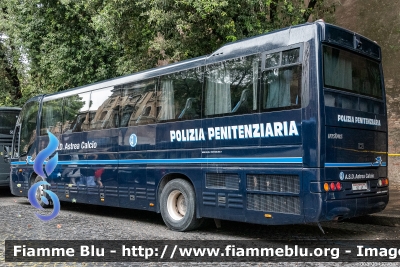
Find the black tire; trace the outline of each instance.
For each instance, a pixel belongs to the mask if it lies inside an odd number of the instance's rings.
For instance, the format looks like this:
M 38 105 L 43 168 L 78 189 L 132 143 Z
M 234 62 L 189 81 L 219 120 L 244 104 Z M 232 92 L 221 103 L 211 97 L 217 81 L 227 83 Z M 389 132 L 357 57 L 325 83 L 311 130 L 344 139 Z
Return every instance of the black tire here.
M 51 201 L 47 195 L 43 190 L 43 189 L 47 189 L 47 186 L 40 186 L 37 190 L 36 194 L 35 195 L 38 202 L 43 208 L 47 208 L 51 206 L 50 204 L 50 200 Z M 36 178 L 31 180 L 31 186 L 33 186 L 33 184 L 37 183 L 44 180 L 41 176 L 37 176 Z M 43 196 L 47 198 L 49 204 L 46 204 L 41 198 L 41 196 Z
M 181 179 L 174 179 L 167 183 L 163 189 L 161 193 L 160 200 L 160 208 L 162 217 L 165 223 L 169 229 L 176 231 L 188 231 L 193 230 L 197 228 L 202 224 L 203 220 L 202 218 L 198 219 L 196 217 L 196 198 L 194 190 L 191 184 L 185 180 Z

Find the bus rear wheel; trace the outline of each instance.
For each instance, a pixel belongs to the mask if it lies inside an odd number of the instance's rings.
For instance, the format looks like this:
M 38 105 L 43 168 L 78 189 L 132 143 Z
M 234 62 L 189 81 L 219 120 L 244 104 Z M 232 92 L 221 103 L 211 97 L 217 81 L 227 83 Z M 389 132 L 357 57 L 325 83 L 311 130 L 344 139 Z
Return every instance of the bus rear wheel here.
M 193 188 L 191 184 L 185 180 L 181 179 L 174 179 L 167 183 L 163 189 L 161 193 L 160 200 L 160 206 L 162 218 L 169 229 L 177 231 L 186 231 L 193 230 L 199 227 L 204 219 L 200 219 L 196 218 L 196 202 L 195 193 Z

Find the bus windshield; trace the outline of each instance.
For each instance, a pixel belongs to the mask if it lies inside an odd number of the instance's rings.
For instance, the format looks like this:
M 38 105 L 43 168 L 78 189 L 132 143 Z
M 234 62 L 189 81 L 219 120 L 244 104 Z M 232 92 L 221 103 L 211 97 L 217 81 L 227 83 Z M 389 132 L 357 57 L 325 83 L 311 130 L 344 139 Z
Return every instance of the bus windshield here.
M 19 111 L 15 110 L 17 111 L 4 111 L 0 112 L 0 134 L 7 134 L 7 135 L 11 134 L 14 129 L 15 125 L 19 112 Z
M 339 49 L 327 46 L 323 46 L 324 73 L 324 83 L 325 87 L 347 91 L 380 99 L 383 97 L 382 88 L 382 79 L 380 69 L 378 63 L 361 56 Z

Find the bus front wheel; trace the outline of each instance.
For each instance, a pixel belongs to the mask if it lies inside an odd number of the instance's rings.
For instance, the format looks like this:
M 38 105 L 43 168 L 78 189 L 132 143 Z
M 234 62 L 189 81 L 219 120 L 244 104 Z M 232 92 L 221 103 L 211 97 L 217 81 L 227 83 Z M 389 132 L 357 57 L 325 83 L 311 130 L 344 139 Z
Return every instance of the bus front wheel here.
M 195 193 L 191 184 L 185 180 L 181 179 L 174 179 L 167 183 L 163 189 L 161 193 L 160 200 L 160 208 L 162 217 L 165 223 L 169 229 L 177 231 L 187 231 L 195 229 L 199 227 L 204 219 L 196 219 L 196 212 Z
M 35 197 L 37 201 L 43 208 L 47 208 L 50 206 L 49 201 L 49 197 L 48 199 L 46 192 L 43 190 L 47 188 L 43 185 L 41 185 L 41 187 L 40 185 L 36 191 L 35 196 Z M 40 182 L 44 180 L 42 177 L 38 176 L 34 179 L 33 178 L 31 182 L 31 186 L 32 186 L 36 183 Z M 42 197 L 44 197 L 48 200 L 47 205 L 42 199 Z

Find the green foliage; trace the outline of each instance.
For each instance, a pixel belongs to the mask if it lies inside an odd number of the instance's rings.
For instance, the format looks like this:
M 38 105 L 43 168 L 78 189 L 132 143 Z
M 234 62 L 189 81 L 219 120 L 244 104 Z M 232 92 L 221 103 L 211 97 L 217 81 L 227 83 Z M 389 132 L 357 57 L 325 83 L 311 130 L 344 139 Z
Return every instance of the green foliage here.
M 13 58 L 13 48 L 9 46 L 9 40 L 5 37 L 2 39 L 0 39 L 0 106 L 14 106 L 19 104 L 21 96 L 21 91 L 20 84 L 18 76 L 18 72 L 15 66 Z M 1 30 L 0 33 L 1 36 Z
M 24 1 L 8 0 L 3 7 L 6 11 L 4 15 L 9 26 L 5 33 L 13 39 L 27 57 L 24 76 L 27 82 L 25 89 L 29 89 L 27 93 L 51 93 L 112 77 L 116 75 L 113 63 L 119 52 L 112 48 L 110 44 L 102 42 L 103 33 L 95 30 L 92 24 L 92 18 L 94 10 L 85 5 L 86 1 L 58 1 L 46 0 Z
M 0 94 L 0 106 L 9 106 L 12 101 L 11 100 L 12 96 L 11 95 L 11 91 L 15 88 L 13 88 L 11 80 L 9 76 L 9 74 L 6 69 L 9 67 L 9 63 L 6 59 L 6 52 L 7 52 L 3 44 L 1 42 L 0 44 L 0 89 L 1 87 Z
M 306 22 L 311 15 L 330 13 L 334 11 L 334 6 L 326 4 L 324 0 L 311 0 L 306 6 L 304 0 L 269 0 L 265 1 L 253 0 L 232 0 L 228 1 L 214 0 L 142 0 L 137 3 L 143 7 L 147 7 L 147 11 L 143 14 L 148 18 L 149 23 L 157 34 L 150 43 L 149 55 L 158 59 L 160 64 L 167 63 L 210 53 L 225 43 L 268 32 L 280 28 Z
M 145 18 L 141 14 L 147 9 L 137 5 L 135 1 L 127 0 L 107 0 L 101 1 L 102 5 L 98 4 L 99 0 L 87 0 L 87 6 L 93 10 L 97 10 L 97 12 L 93 12 L 92 21 L 92 26 L 98 33 L 102 33 L 101 41 L 120 53 L 116 57 L 114 63 L 117 75 L 129 74 L 138 71 L 155 66 L 156 61 L 150 58 L 147 53 L 149 45 L 149 41 L 153 38 L 154 34 L 153 30 Z
M 142 0 L 136 1 L 122 0 L 3 0 L 0 3 L 0 33 L 9 37 L 6 45 L 0 46 L 0 57 L 4 53 L 6 60 L 0 60 L 0 104 L 15 105 L 21 104 L 29 98 L 38 94 L 56 92 L 110 78 L 177 61 L 210 53 L 225 43 L 268 32 L 275 29 L 305 22 L 308 18 L 332 14 L 334 6 L 327 4 L 333 1 L 315 0 L 306 1 L 300 0 Z

